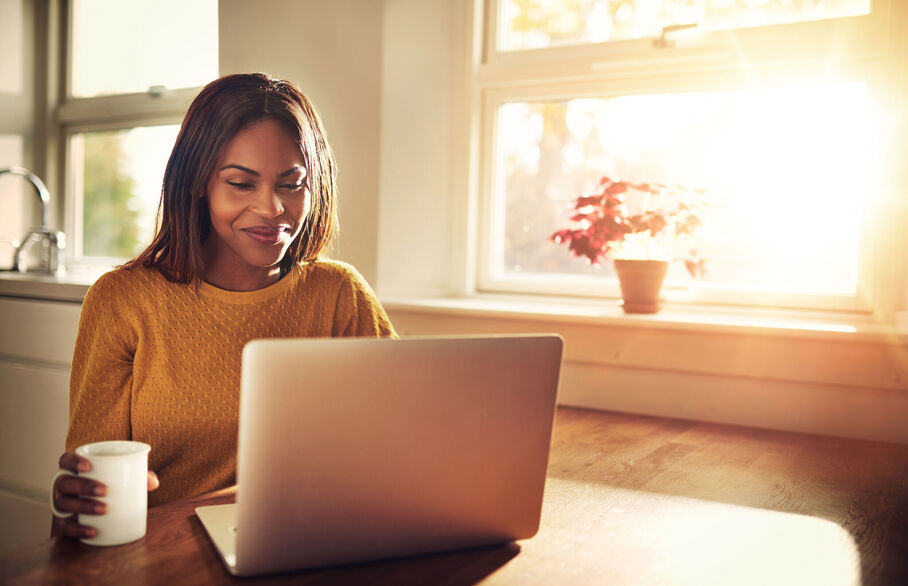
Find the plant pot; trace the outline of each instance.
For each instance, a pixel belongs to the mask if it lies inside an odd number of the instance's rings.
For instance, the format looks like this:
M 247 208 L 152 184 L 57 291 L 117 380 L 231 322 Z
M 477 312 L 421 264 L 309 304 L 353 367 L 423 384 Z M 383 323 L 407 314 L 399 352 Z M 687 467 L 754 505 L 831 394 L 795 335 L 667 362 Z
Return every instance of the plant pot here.
M 618 277 L 623 299 L 622 307 L 625 313 L 633 313 L 640 314 L 657 313 L 661 308 L 661 290 L 669 265 L 669 261 L 653 260 L 642 260 L 614 259 L 613 264 Z

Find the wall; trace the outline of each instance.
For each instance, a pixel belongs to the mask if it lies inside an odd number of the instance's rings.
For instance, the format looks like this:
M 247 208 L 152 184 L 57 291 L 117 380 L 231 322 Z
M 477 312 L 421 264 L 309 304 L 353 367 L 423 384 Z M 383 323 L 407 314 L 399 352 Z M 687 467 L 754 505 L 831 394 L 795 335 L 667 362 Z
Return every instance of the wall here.
M 451 292 L 453 259 L 459 247 L 455 237 L 459 230 L 458 198 L 452 196 L 462 183 L 455 169 L 461 119 L 455 114 L 460 101 L 455 52 L 459 38 L 455 7 L 459 3 L 436 0 L 385 0 L 383 37 L 381 135 L 381 186 L 379 270 L 378 289 L 383 295 L 442 295 Z
M 341 233 L 333 256 L 351 263 L 372 283 L 377 279 L 379 158 L 382 34 L 382 2 L 371 0 L 334 0 L 330 2 L 315 0 L 219 0 L 220 74 L 261 71 L 296 82 L 316 105 L 322 117 L 339 166 Z

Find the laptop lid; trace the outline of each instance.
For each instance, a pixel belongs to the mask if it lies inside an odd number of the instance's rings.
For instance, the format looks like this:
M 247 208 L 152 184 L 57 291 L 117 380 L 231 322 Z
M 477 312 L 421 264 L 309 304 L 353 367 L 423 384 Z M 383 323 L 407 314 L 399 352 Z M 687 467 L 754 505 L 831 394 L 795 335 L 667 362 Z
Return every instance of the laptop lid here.
M 498 543 L 531 537 L 538 529 L 561 363 L 562 339 L 554 335 L 467 338 L 353 339 L 274 339 L 251 341 L 243 351 L 239 435 L 236 552 L 236 573 L 243 575 L 286 571 Z

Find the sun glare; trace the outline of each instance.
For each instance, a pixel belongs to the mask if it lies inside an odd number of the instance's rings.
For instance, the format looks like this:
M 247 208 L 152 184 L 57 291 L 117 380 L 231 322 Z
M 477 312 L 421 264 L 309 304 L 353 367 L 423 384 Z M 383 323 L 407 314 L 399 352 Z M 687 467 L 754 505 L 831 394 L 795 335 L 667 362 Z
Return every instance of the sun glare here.
M 861 215 L 874 193 L 875 138 L 865 82 L 791 85 L 767 88 L 629 95 L 609 98 L 586 98 L 554 102 L 512 102 L 499 107 L 497 181 L 504 220 L 502 235 L 503 272 L 588 274 L 592 270 L 547 244 L 547 236 L 566 221 L 572 199 L 595 188 L 602 176 L 707 190 L 711 203 L 694 246 L 709 265 L 707 288 L 848 295 L 856 293 Z

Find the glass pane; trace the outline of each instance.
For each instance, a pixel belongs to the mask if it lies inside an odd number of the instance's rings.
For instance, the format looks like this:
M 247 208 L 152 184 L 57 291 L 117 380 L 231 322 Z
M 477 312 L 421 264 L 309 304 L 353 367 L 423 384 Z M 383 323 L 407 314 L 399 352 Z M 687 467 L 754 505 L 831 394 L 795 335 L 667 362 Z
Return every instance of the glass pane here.
M 0 268 L 8 268 L 12 266 L 15 248 L 30 227 L 40 224 L 40 207 L 34 190 L 29 183 L 19 176 L 5 174 L 0 176 L 0 210 Z M 0 168 L 22 166 L 24 143 L 22 135 L 0 134 Z
M 705 29 L 725 29 L 787 23 L 868 14 L 871 0 L 499 0 L 499 50 L 512 50 L 540 48 L 558 45 L 658 37 L 665 26 L 695 23 Z
M 549 102 L 520 102 L 501 105 L 498 111 L 495 200 L 499 207 L 493 222 L 492 255 L 494 279 L 530 274 L 611 275 L 610 262 L 594 267 L 548 239 L 557 230 L 570 227 L 574 198 L 593 193 L 603 175 L 637 183 L 677 185 L 707 190 L 712 202 L 693 245 L 707 261 L 709 287 L 852 295 L 856 290 L 861 201 L 857 194 L 867 193 L 872 153 L 872 137 L 865 83 L 850 83 L 751 90 L 657 94 Z M 681 263 L 674 263 L 669 279 L 689 279 Z
M 74 0 L 72 11 L 71 93 L 75 98 L 111 94 L 143 92 L 156 85 L 177 88 L 201 86 L 218 76 L 218 31 L 217 0 L 156 0 L 152 2 L 125 2 L 121 0 Z
M 25 23 L 23 19 L 23 7 L 22 0 L 0 0 L 0 94 L 20 94 L 23 90 L 23 66 L 25 62 L 25 55 L 23 49 L 23 31 Z
M 76 134 L 71 139 L 72 164 L 76 197 L 81 194 L 82 210 L 82 256 L 95 256 L 125 258 L 134 256 L 150 242 L 154 232 L 156 215 L 166 163 L 174 144 L 179 129 L 178 125 L 139 127 L 125 130 Z

